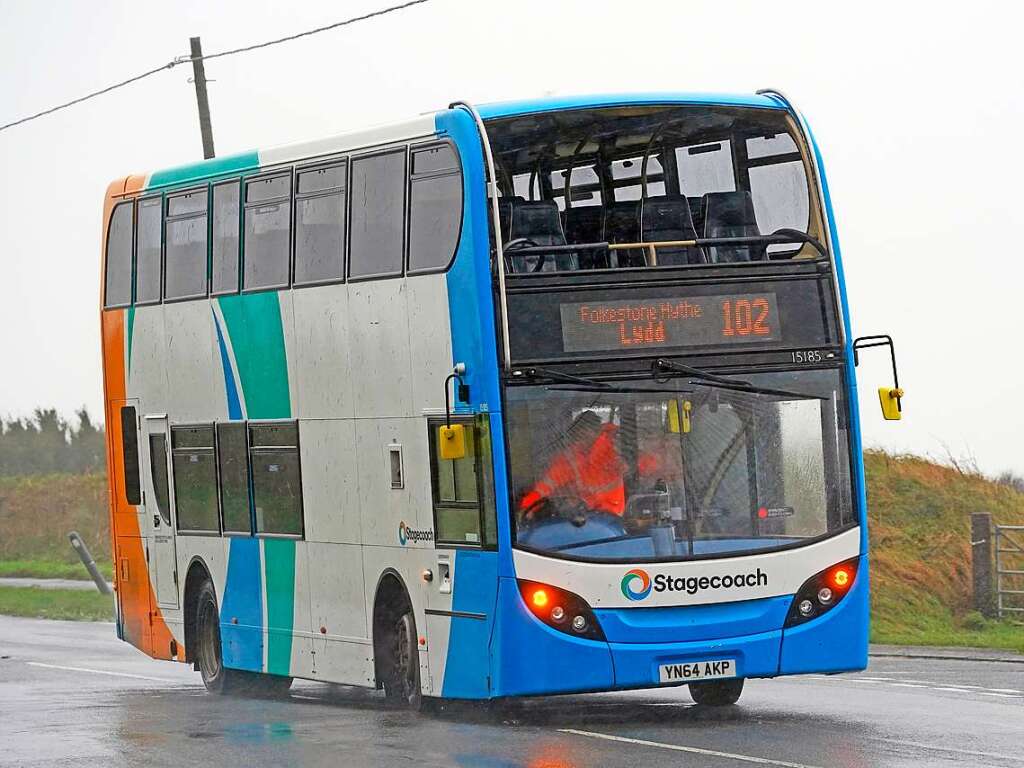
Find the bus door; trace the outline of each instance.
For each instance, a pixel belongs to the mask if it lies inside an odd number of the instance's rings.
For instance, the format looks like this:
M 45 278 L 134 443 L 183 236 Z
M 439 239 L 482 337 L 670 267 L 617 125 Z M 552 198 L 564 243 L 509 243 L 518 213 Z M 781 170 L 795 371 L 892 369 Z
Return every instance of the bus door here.
M 143 450 L 141 451 L 143 475 L 143 506 L 150 532 L 149 565 L 159 605 L 170 608 L 178 608 L 178 583 L 175 536 L 174 508 L 172 502 L 173 487 L 170 481 L 170 447 L 167 415 L 147 415 L 143 420 Z

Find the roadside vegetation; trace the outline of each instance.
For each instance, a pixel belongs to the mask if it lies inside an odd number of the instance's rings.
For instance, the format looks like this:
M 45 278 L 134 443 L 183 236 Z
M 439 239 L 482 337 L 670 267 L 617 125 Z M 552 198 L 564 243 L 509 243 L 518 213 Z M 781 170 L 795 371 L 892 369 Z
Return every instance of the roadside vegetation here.
M 49 619 L 88 621 L 113 621 L 114 612 L 113 598 L 91 590 L 54 590 L 35 587 L 25 588 L 0 586 L 0 614 L 14 616 Z
M 872 591 L 872 641 L 879 643 L 992 647 L 1024 652 L 1024 624 L 986 619 L 973 610 L 971 574 L 970 517 L 973 512 L 990 512 L 994 523 L 1024 526 L 1024 493 L 1017 477 L 1008 472 L 995 481 L 986 478 L 971 467 L 951 462 L 950 467 L 916 456 L 893 456 L 876 450 L 865 453 L 868 495 Z

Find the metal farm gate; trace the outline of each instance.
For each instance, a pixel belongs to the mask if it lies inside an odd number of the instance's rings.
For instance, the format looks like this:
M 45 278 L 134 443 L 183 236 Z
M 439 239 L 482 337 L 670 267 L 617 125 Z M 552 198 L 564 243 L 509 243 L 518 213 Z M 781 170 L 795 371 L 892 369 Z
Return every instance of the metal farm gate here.
M 1019 617 L 1024 616 L 1024 526 L 1006 526 L 994 525 L 995 572 L 996 576 L 996 605 L 999 618 L 1005 618 L 1015 615 Z

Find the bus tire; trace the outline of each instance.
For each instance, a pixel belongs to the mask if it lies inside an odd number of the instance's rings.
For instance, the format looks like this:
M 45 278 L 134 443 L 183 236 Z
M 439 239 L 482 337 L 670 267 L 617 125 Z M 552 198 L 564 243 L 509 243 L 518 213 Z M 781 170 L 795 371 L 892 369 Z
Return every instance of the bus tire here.
M 718 680 L 689 683 L 689 692 L 696 704 L 708 706 L 727 706 L 735 704 L 739 699 L 744 686 L 744 678 Z
M 411 606 L 406 605 L 392 625 L 387 641 L 388 655 L 384 668 L 383 685 L 386 699 L 396 705 L 415 710 L 421 709 L 423 705 L 419 665 L 419 655 L 415 622 Z
M 223 665 L 219 624 L 219 612 L 212 583 L 207 578 L 200 587 L 197 594 L 195 610 L 196 666 L 201 674 L 204 685 L 209 693 L 221 695 L 243 692 L 250 684 L 245 673 L 227 668 Z

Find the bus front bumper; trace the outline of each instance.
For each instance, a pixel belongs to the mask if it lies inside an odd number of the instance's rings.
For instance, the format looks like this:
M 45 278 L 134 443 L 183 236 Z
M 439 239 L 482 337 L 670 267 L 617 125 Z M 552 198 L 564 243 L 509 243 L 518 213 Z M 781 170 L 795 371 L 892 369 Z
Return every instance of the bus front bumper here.
M 866 668 L 868 647 L 868 569 L 863 562 L 853 587 L 840 604 L 821 617 L 795 627 L 774 629 L 719 639 L 678 642 L 601 642 L 581 639 L 557 631 L 542 623 L 525 607 L 514 579 L 500 579 L 497 619 L 492 646 L 491 697 L 517 696 L 660 687 L 660 669 L 662 665 L 733 659 L 737 677 L 770 677 L 792 674 L 854 671 Z

